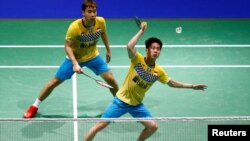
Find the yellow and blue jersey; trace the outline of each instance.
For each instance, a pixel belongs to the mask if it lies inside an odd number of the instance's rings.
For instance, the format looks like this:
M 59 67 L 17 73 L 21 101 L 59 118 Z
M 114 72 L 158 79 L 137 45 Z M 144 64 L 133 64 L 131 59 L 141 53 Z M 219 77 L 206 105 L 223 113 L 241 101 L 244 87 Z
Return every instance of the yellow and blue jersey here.
M 100 17 L 96 17 L 94 27 L 90 30 L 87 29 L 83 24 L 83 23 L 82 19 L 78 19 L 71 23 L 66 34 L 66 40 L 72 43 L 72 49 L 76 59 L 79 62 L 84 62 L 89 60 L 97 56 L 99 53 L 97 46 L 97 43 L 102 33 L 106 32 L 106 26 L 104 18 Z
M 160 82 L 165 84 L 166 83 L 170 80 L 170 78 L 167 73 L 163 70 L 164 69 L 157 64 L 156 63 L 154 68 L 150 68 L 146 63 L 144 59 L 143 55 L 138 52 L 137 51 L 135 57 L 131 59 L 131 64 L 123 85 L 117 93 L 116 96 L 122 101 L 128 104 L 133 105 L 137 105 L 141 103 L 145 95 L 145 94 L 156 81 L 160 81 Z

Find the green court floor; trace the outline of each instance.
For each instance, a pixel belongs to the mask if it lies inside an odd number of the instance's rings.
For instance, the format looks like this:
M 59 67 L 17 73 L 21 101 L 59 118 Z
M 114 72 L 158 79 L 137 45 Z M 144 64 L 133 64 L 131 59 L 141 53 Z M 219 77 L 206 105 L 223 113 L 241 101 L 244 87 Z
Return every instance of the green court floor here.
M 163 66 L 172 79 L 192 83 L 203 83 L 208 85 L 208 89 L 204 91 L 198 91 L 186 89 L 177 89 L 171 88 L 158 82 L 151 88 L 145 98 L 144 103 L 152 113 L 154 117 L 203 117 L 226 116 L 250 116 L 250 88 L 248 84 L 250 71 L 250 20 L 215 20 L 211 19 L 197 20 L 167 20 L 148 20 L 148 30 L 138 44 L 143 45 L 144 40 L 149 37 L 154 36 L 161 38 L 165 45 L 158 60 L 158 64 Z M 22 114 L 27 107 L 33 103 L 43 85 L 53 76 L 57 68 L 61 63 L 65 56 L 63 48 L 65 33 L 69 24 L 73 20 L 0 20 L 0 77 L 0 97 L 0 118 L 22 118 Z M 107 24 L 111 47 L 112 59 L 110 66 L 116 79 L 121 87 L 124 78 L 128 69 L 129 63 L 125 46 L 131 37 L 135 34 L 138 29 L 133 21 L 129 20 L 107 20 Z M 15 138 L 20 138 L 23 140 L 72 140 L 73 128 L 71 123 L 56 123 L 37 125 L 35 123 L 27 124 L 15 123 L 15 129 L 10 129 L 13 123 L 0 123 L 0 140 L 6 141 L 15 140 L 14 137 L 7 140 L 8 135 L 6 131 L 12 130 L 20 133 Z M 97 85 L 92 80 L 81 75 L 76 75 L 77 94 L 78 118 L 85 118 L 98 117 L 113 98 L 108 90 Z M 52 94 L 42 103 L 36 118 L 73 118 L 72 80 L 67 81 L 54 90 Z M 127 136 L 132 134 L 131 138 L 138 135 L 137 130 L 141 129 L 141 125 L 131 125 L 135 133 L 129 133 L 129 125 L 120 126 L 116 124 L 112 127 L 101 134 L 99 140 L 109 140 L 105 138 L 106 134 L 114 134 L 117 138 L 120 136 L 126 138 L 122 133 L 126 131 Z M 173 139 L 179 136 L 174 133 L 171 136 L 168 131 L 177 124 L 179 133 L 184 125 L 187 124 L 187 128 L 189 123 L 180 124 L 178 123 L 161 123 L 162 126 L 157 134 L 154 135 L 151 140 L 160 140 L 169 137 L 171 141 L 183 140 L 183 138 Z M 202 126 L 201 136 L 189 135 L 185 135 L 187 141 L 205 141 L 206 129 Z M 92 123 L 79 123 L 79 141 L 87 129 L 84 124 L 89 127 Z M 174 29 L 179 26 L 182 26 L 183 30 L 182 34 L 177 34 Z M 136 49 L 143 54 L 145 54 L 145 50 L 142 46 Z M 99 50 L 103 57 L 106 48 L 100 47 Z M 89 75 L 95 76 L 90 70 L 84 69 Z M 194 126 L 190 124 L 190 128 L 200 130 Z M 30 129 L 35 133 L 29 134 Z M 98 75 L 94 77 L 101 79 Z M 100 42 L 100 46 L 104 45 Z

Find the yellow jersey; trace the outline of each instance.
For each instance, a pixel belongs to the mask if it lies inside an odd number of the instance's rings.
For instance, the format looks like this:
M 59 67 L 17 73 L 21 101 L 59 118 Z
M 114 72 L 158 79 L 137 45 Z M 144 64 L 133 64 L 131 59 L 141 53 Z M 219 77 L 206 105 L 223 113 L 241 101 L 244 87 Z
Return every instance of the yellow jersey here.
M 138 52 L 137 51 L 135 57 L 131 59 L 131 62 L 130 67 L 122 87 L 119 90 L 116 95 L 120 100 L 130 105 L 137 105 L 141 103 L 145 95 L 145 94 L 153 84 L 153 83 L 157 81 L 157 80 L 164 84 L 168 82 L 170 78 L 167 73 L 163 70 L 164 69 L 157 64 L 156 63 L 154 68 L 150 68 L 146 63 L 144 59 L 143 55 Z
M 98 39 L 99 39 L 102 33 L 106 32 L 106 26 L 104 18 L 100 17 L 96 17 L 95 22 L 95 24 L 92 29 L 87 29 L 83 24 L 83 19 L 78 19 L 73 22 L 72 22 L 67 31 L 66 36 L 66 40 L 72 43 L 72 49 L 75 57 L 78 62 L 84 62 L 89 60 L 97 56 L 99 53 L 97 46 Z

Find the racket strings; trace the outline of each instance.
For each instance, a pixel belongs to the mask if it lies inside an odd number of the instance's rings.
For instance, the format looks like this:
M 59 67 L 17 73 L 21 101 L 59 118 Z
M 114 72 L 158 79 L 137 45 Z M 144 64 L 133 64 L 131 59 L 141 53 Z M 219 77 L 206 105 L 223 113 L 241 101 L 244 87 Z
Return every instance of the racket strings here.
M 137 17 L 135 15 L 134 19 L 139 29 L 140 27 L 141 29 L 141 20 Z

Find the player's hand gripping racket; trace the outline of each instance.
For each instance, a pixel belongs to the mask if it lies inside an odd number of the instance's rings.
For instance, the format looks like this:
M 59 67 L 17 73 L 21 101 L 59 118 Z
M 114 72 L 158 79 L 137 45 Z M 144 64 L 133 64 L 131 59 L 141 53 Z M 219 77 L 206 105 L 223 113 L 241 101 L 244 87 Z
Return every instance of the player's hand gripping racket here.
M 96 83 L 104 87 L 109 88 L 114 88 L 108 84 L 107 83 L 100 80 L 98 80 L 85 73 L 82 71 L 82 73 L 80 74 L 82 74 L 94 80 L 95 80 Z
M 141 21 L 136 15 L 134 18 L 134 22 L 135 21 L 137 26 L 138 26 L 139 29 L 141 29 Z

